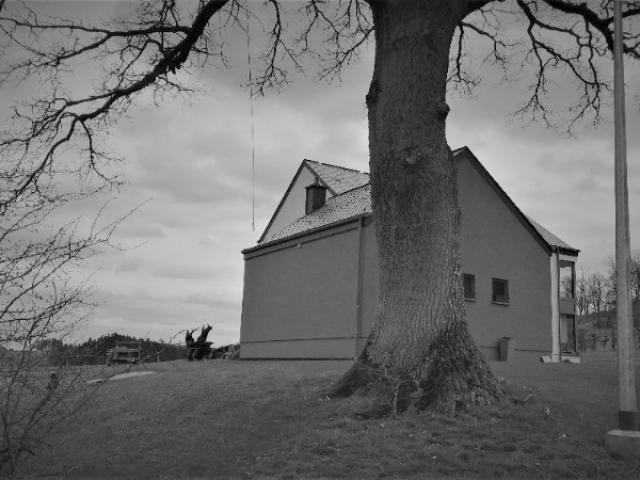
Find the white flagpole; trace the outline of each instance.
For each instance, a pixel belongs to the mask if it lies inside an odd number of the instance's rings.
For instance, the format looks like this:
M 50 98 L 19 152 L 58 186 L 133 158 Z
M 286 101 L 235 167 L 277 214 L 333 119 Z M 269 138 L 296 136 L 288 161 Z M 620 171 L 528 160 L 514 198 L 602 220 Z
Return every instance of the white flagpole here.
M 634 337 L 629 282 L 630 247 L 626 147 L 626 133 L 623 52 L 622 0 L 614 0 L 614 80 L 615 154 L 615 249 L 617 286 L 616 291 L 616 308 L 618 339 L 619 405 L 619 429 L 632 431 L 638 429 Z

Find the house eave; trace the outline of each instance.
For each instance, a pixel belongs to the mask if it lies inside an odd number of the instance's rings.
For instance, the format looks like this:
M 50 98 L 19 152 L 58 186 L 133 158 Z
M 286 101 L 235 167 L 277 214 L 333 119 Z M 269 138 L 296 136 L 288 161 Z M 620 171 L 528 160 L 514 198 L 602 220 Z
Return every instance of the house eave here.
M 361 218 L 367 218 L 371 216 L 371 212 L 365 212 L 367 213 L 362 213 L 325 225 L 320 226 L 308 230 L 270 241 L 261 243 L 252 247 L 247 248 L 240 251 L 244 255 L 251 254 L 267 248 L 288 242 L 293 241 L 327 230 L 358 221 Z
M 562 247 L 556 246 L 552 246 L 552 248 L 558 252 L 560 254 L 576 257 L 578 257 L 578 255 L 580 251 L 579 249 L 573 249 Z

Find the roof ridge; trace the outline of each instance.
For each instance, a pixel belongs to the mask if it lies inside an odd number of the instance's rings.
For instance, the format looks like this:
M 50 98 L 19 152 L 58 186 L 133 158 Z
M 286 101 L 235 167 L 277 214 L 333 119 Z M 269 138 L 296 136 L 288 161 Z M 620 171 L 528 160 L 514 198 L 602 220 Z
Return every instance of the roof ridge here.
M 370 177 L 370 172 L 363 171 L 352 168 L 346 167 L 339 165 L 323 162 L 318 161 L 305 158 L 303 161 L 326 166 L 343 170 L 349 171 L 366 175 Z M 452 150 L 451 151 L 453 155 L 457 155 L 469 147 L 463 146 Z
M 321 165 L 329 166 L 362 174 L 370 177 L 370 173 L 361 171 L 358 170 L 327 163 L 308 159 L 303 159 L 306 161 Z M 371 185 L 370 181 L 362 185 L 354 187 L 348 190 L 344 191 L 340 193 L 336 193 L 332 198 L 338 197 L 358 189 Z M 453 155 L 457 155 L 469 147 L 464 146 L 456 149 L 452 151 Z
M 371 184 L 372 183 L 368 182 L 362 185 L 358 186 L 357 186 L 345 191 L 335 195 L 326 201 L 342 196 L 346 194 L 354 191 L 371 185 Z
M 308 168 L 314 176 L 316 181 L 328 189 L 332 196 L 335 196 L 337 193 L 321 175 L 320 173 L 316 171 L 317 166 L 320 162 L 311 161 L 307 159 L 304 159 L 301 165 L 301 168 L 306 163 Z M 316 164 L 314 169 L 314 165 L 309 165 L 310 162 Z
M 306 159 L 305 157 L 304 161 L 305 161 L 334 168 L 340 169 L 362 174 L 369 175 L 369 173 L 365 172 L 355 169 L 342 166 L 328 163 L 324 162 L 319 162 L 314 160 Z

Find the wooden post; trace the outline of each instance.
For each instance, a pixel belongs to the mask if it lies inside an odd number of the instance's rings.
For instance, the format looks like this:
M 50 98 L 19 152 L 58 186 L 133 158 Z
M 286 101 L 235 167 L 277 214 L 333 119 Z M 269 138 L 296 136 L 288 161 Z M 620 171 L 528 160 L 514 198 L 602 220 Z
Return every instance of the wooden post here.
M 626 148 L 626 130 L 624 88 L 622 7 L 622 0 L 614 0 L 614 95 L 615 139 L 615 249 L 617 286 L 616 293 L 617 336 L 619 383 L 619 429 L 624 430 L 638 430 L 637 413 L 635 354 L 629 276 L 630 248 Z

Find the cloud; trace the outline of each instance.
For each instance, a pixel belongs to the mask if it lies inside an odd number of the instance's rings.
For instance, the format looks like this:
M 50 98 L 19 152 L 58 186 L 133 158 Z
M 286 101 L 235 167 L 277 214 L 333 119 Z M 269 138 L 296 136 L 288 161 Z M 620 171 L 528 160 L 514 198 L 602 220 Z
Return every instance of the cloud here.
M 190 280 L 211 278 L 215 275 L 215 270 L 214 268 L 202 265 L 189 265 L 173 263 L 165 263 L 167 264 L 154 265 L 151 269 L 151 275 L 173 279 L 192 279 Z
M 194 328 L 207 323 L 215 325 L 210 339 L 217 344 L 225 344 L 237 341 L 239 330 L 239 324 L 233 310 L 234 304 L 223 298 L 217 299 L 204 294 L 178 295 L 154 294 L 145 288 L 126 293 L 118 293 L 100 288 L 94 297 L 102 304 L 97 309 L 91 322 L 90 328 L 84 328 L 84 336 L 98 336 L 115 331 L 137 336 L 168 339 L 174 337 L 179 343 L 182 339 L 182 330 Z
M 237 309 L 238 305 L 237 301 L 226 299 L 216 298 L 209 294 L 199 293 L 192 293 L 184 297 L 184 301 L 192 304 L 203 305 L 214 308 L 218 310 L 233 310 Z
M 115 266 L 114 270 L 119 273 L 128 272 L 140 271 L 145 264 L 144 260 L 139 257 L 133 256 L 129 256 L 122 260 Z
M 205 254 L 200 249 L 195 256 L 180 255 L 179 261 L 173 261 L 160 258 L 155 248 L 135 249 L 135 253 L 127 252 L 123 253 L 123 258 L 114 265 L 113 270 L 117 274 L 130 273 L 136 273 L 146 275 L 159 281 L 161 279 L 194 280 L 214 279 L 218 276 L 226 275 L 226 265 L 218 262 L 204 263 L 198 261 L 197 254 L 202 255 L 207 258 L 211 256 L 211 252 Z
M 151 223 L 143 223 L 138 219 L 135 218 L 130 221 L 125 221 L 118 229 L 118 237 L 130 239 L 147 239 L 152 238 L 157 239 L 164 238 L 166 234 L 162 227 L 159 225 Z M 137 215 L 143 216 L 145 215 L 144 210 Z

